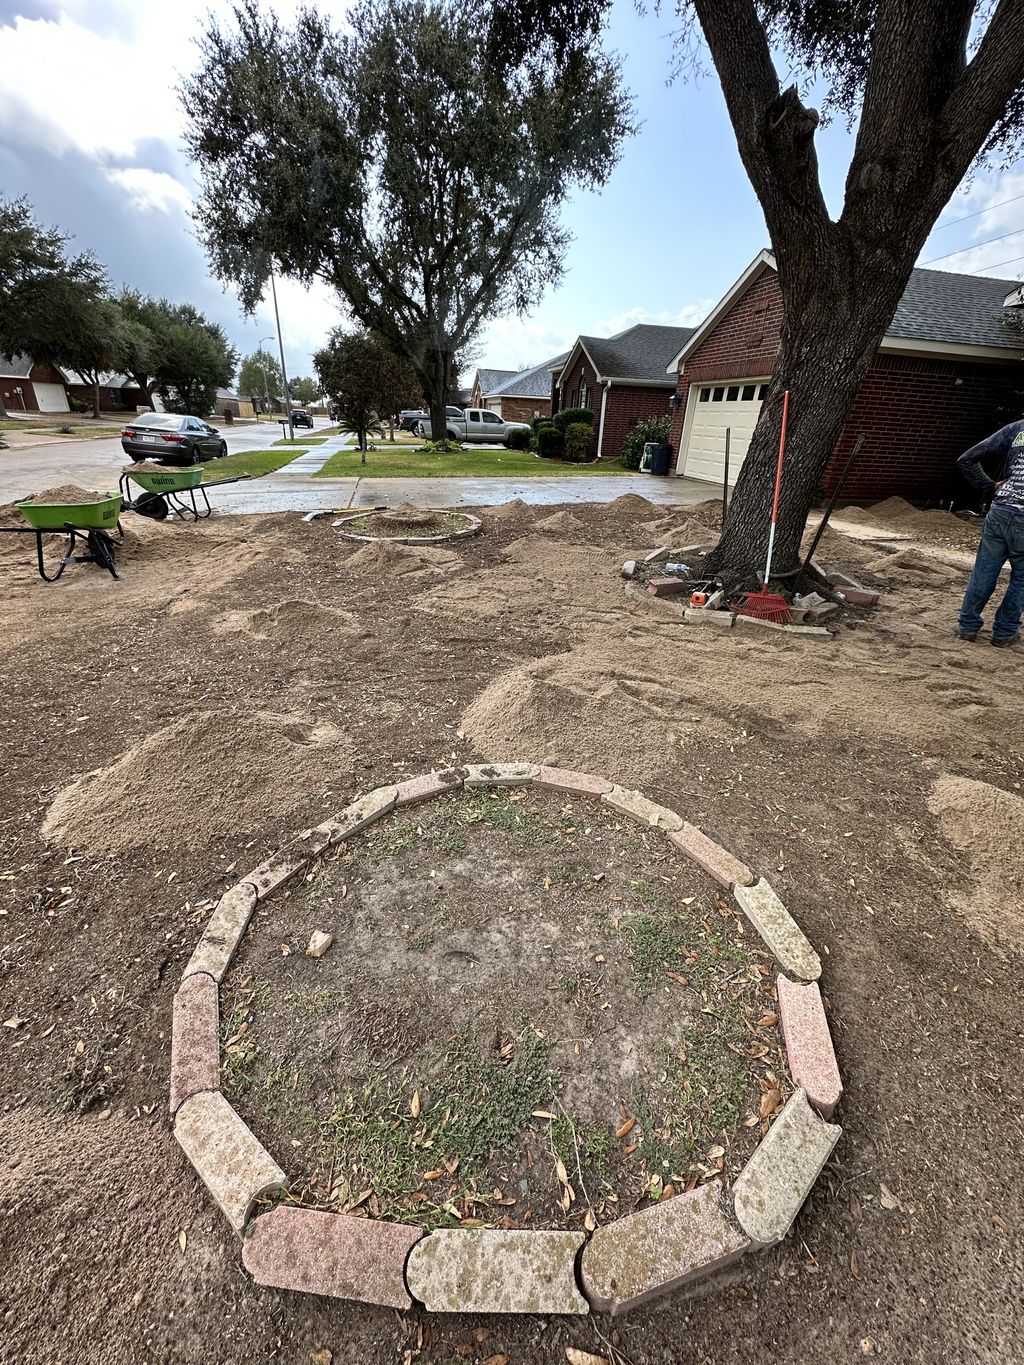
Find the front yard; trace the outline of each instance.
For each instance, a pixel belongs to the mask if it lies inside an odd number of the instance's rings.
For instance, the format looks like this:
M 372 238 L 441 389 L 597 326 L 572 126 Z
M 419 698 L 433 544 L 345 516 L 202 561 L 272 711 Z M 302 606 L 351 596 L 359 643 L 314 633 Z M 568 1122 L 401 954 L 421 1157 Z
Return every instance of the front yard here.
M 298 449 L 292 447 L 276 448 L 238 452 L 207 462 L 203 468 L 203 481 L 208 482 L 217 479 L 246 474 L 258 477 L 275 472 L 306 452 L 305 447 Z
M 630 473 L 617 461 L 583 464 L 540 459 L 529 451 L 468 448 L 456 453 L 435 453 L 416 448 L 401 448 L 397 446 L 369 450 L 365 464 L 361 464 L 359 450 L 347 447 L 333 455 L 315 477 L 426 477 L 459 478 L 497 477 L 558 478 L 577 475 L 589 477 Z

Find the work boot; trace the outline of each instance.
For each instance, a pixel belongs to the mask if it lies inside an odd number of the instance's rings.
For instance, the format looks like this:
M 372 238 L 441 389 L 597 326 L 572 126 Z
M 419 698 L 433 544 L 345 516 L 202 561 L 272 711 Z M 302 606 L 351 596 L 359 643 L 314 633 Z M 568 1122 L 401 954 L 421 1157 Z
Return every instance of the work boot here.
M 977 638 L 977 632 L 968 632 L 958 627 L 955 631 L 956 637 L 967 642 L 974 642 Z
M 1010 647 L 1019 642 L 1020 638 L 1020 633 L 1011 637 L 1003 638 L 992 638 L 991 643 L 993 647 L 1003 648 Z

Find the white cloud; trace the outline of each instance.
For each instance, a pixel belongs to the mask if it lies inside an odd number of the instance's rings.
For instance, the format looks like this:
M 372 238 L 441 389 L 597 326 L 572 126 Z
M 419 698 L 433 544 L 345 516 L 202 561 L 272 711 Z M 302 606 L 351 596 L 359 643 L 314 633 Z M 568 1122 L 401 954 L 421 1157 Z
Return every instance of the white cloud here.
M 585 330 L 585 334 L 600 336 L 613 336 L 641 323 L 678 327 L 695 326 L 707 316 L 717 300 L 700 300 L 673 312 L 668 310 L 655 311 L 638 306 L 597 322 L 591 331 Z
M 919 264 L 945 271 L 994 275 L 1000 278 L 1013 278 L 1024 272 L 1024 173 L 999 173 L 977 178 L 970 187 L 951 202 L 930 237 Z M 956 243 L 965 239 L 971 244 L 956 249 Z
M 108 180 L 124 189 L 131 200 L 134 207 L 141 211 L 160 211 L 168 213 L 177 208 L 187 213 L 191 211 L 193 201 L 186 187 L 169 174 L 141 167 L 107 168 L 104 172 Z

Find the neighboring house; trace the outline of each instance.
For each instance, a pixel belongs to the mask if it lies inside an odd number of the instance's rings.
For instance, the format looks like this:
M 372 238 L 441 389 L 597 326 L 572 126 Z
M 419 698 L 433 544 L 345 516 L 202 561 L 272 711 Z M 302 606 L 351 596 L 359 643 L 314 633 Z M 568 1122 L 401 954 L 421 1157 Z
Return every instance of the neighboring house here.
M 579 336 L 560 369 L 553 372 L 551 395 L 553 413 L 565 408 L 590 408 L 595 414 L 589 453 L 596 457 L 615 458 L 620 454 L 626 436 L 640 420 L 668 414 L 676 383 L 668 374 L 670 363 L 694 329 L 646 324 L 638 324 L 611 338 Z
M 828 493 L 859 434 L 866 437 L 842 494 L 850 500 L 872 500 L 894 495 L 917 500 L 944 499 L 964 490 L 955 465 L 956 456 L 987 433 L 1019 415 L 1024 336 L 1006 323 L 1003 309 L 1019 304 L 1020 282 L 916 268 L 860 390 L 822 480 Z M 773 255 L 765 249 L 673 356 L 668 372 L 677 376 L 677 403 L 671 437 L 677 473 L 721 485 L 724 472 L 725 431 L 731 430 L 729 481 L 734 484 L 753 432 L 779 347 L 782 305 Z
M 139 408 L 150 409 L 152 405 L 148 395 L 127 375 L 107 371 L 99 375 L 99 398 L 101 410 L 111 412 L 136 412 Z M 68 397 L 87 403 L 91 409 L 93 404 L 94 390 L 92 383 L 81 374 L 72 370 L 63 371 Z
M 0 392 L 7 412 L 66 412 L 70 411 L 63 375 L 53 367 L 33 363 L 28 356 L 12 357 L 0 356 Z
M 510 380 L 516 377 L 518 371 L 485 368 L 477 369 L 471 388 L 468 406 L 479 408 L 491 407 L 490 396 L 497 389 Z
M 251 418 L 255 416 L 255 409 L 251 398 L 242 396 L 236 392 L 223 388 L 218 388 L 214 407 L 209 416 L 215 416 L 224 417 L 229 409 L 235 418 L 243 417 Z
M 564 352 L 538 366 L 519 372 L 515 372 L 500 385 L 492 389 L 484 405 L 494 410 L 506 421 L 532 422 L 535 417 L 549 417 L 551 413 L 552 370 L 560 368 L 568 358 L 569 352 Z

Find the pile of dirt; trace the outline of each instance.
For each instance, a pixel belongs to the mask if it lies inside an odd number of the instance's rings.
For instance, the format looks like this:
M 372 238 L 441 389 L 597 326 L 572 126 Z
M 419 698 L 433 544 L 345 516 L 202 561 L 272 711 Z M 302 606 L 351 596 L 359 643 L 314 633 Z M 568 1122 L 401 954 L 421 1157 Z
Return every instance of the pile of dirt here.
M 122 468 L 122 472 L 129 474 L 139 474 L 164 475 L 173 471 L 172 467 L 150 461 L 145 460 L 129 464 Z
M 562 510 L 535 522 L 535 529 L 550 535 L 560 535 L 584 532 L 588 529 L 584 522 L 570 511 Z
M 884 555 L 867 563 L 866 569 L 895 585 L 942 587 L 963 576 L 963 570 L 926 554 L 908 545 L 894 554 Z
M 24 500 L 41 505 L 81 505 L 105 501 L 111 494 L 84 489 L 74 484 L 65 484 L 46 489 Z
M 311 637 L 335 636 L 346 637 L 364 634 L 353 613 L 305 599 L 288 599 L 254 611 L 234 611 L 227 614 L 213 625 L 215 634 L 247 633 L 262 639 L 272 638 L 282 646 L 300 645 Z
M 521 499 L 517 498 L 508 502 L 492 506 L 485 509 L 486 518 L 502 523 L 509 523 L 513 524 L 533 520 L 533 509 Z
M 944 835 L 963 857 L 976 880 L 969 892 L 951 892 L 952 903 L 981 936 L 998 948 L 1024 952 L 1024 798 L 982 781 L 946 774 L 936 780 L 928 800 L 929 808 L 938 818 Z
M 432 576 L 448 573 L 460 566 L 461 562 L 458 552 L 440 547 L 396 545 L 384 541 L 365 545 L 345 560 L 346 567 L 376 578 Z
M 241 709 L 199 711 L 152 733 L 105 766 L 82 776 L 61 790 L 51 804 L 41 828 L 46 839 L 94 853 L 121 851 L 144 844 L 167 848 L 182 840 L 192 847 L 222 836 L 240 834 L 270 819 L 281 819 L 314 794 L 325 789 L 351 763 L 348 738 L 330 723 L 316 723 L 307 717 Z

